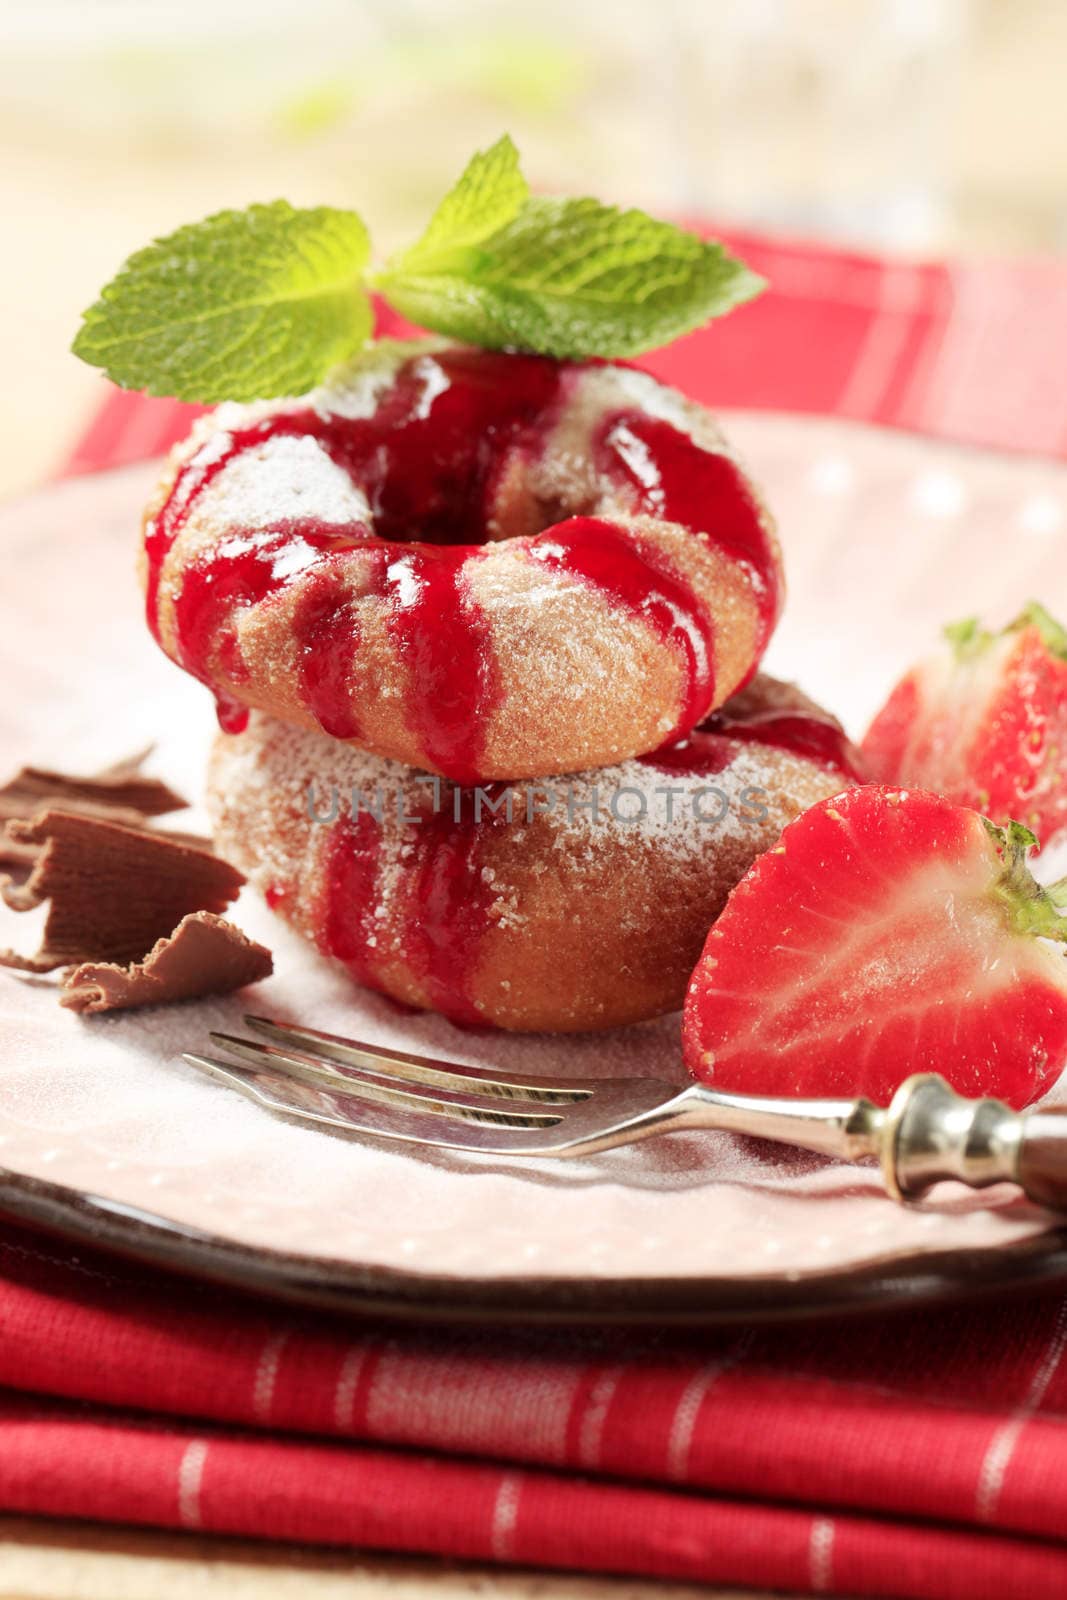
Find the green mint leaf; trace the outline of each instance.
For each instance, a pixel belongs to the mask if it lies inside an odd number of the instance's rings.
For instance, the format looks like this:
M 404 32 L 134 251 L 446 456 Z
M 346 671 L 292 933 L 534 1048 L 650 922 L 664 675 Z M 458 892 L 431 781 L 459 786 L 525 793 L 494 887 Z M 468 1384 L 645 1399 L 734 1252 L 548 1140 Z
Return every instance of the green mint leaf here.
M 356 213 L 324 207 L 302 210 L 280 201 L 239 211 L 226 211 L 182 228 L 133 255 L 84 316 L 73 351 L 122 386 L 191 401 L 252 400 L 306 392 L 320 382 L 332 366 L 352 355 L 371 335 L 372 313 L 362 282 L 370 251 L 368 233 Z
M 491 348 L 517 347 L 561 358 L 628 357 L 660 346 L 752 297 L 762 289 L 762 280 L 718 245 L 635 210 L 623 211 L 592 200 L 530 197 L 511 220 L 483 238 L 464 260 L 437 270 L 403 257 L 391 264 L 377 281 L 386 296 L 408 319 L 431 330 Z
M 391 269 L 406 275 L 436 273 L 452 267 L 461 271 L 472 250 L 514 219 L 529 196 L 528 186 L 520 171 L 518 153 L 509 135 L 504 135 L 490 149 L 475 154 L 454 186 L 440 202 L 420 240 L 396 258 Z

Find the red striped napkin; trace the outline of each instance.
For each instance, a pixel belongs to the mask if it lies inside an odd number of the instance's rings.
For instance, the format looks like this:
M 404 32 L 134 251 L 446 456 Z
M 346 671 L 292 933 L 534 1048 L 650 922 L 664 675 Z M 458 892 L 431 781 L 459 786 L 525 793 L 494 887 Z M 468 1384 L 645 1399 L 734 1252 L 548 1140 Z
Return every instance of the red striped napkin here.
M 1060 1600 L 1067 1591 L 1067 1304 L 1047 1296 L 972 1309 L 777 1329 L 727 1330 L 672 1338 L 353 1328 L 242 1301 L 217 1290 L 127 1268 L 8 1230 L 0 1249 L 0 1468 L 0 1508 L 551 1567 L 579 1568 L 796 1591 L 957 1600 Z
M 7 1229 L 0 1250 L 0 1508 L 520 1563 L 743 1584 L 789 1591 L 970 1600 L 1060 1600 L 1067 1590 L 1067 1302 L 1044 1297 L 966 1311 L 901 1314 L 846 1324 L 652 1338 L 362 1330 L 255 1306 L 220 1291 L 126 1268 Z M 970 441 L 1058 454 L 1067 450 L 1067 391 L 1050 356 L 1067 318 L 1067 270 L 1046 264 L 909 265 L 738 236 L 732 243 L 774 286 L 760 302 L 647 360 L 657 373 L 711 403 L 833 413 Z M 118 464 L 160 451 L 187 428 L 191 408 L 112 391 L 67 464 L 70 472 Z

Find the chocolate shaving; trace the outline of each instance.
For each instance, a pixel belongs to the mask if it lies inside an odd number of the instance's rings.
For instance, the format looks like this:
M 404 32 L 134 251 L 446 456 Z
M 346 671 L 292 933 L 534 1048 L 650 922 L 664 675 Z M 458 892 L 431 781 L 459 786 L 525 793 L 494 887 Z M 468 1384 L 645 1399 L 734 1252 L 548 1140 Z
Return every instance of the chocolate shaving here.
M 187 802 L 160 779 L 146 776 L 139 770 L 150 752 L 150 747 L 92 776 L 76 776 L 56 770 L 30 766 L 22 768 L 9 782 L 0 787 L 0 822 L 15 818 L 29 818 L 45 808 L 58 809 L 134 825 L 141 823 L 146 819 L 186 808 Z
M 9 886 L 24 885 L 41 855 L 41 846 L 11 838 L 5 833 L 0 834 L 0 878 Z M 214 843 L 209 836 L 177 831 L 142 827 L 138 816 L 127 825 L 154 838 L 160 837 L 170 842 L 183 845 L 210 854 L 214 852 Z M 118 813 L 104 820 L 119 821 Z M 7 869 L 6 878 L 2 869 Z
M 35 956 L 25 957 L 11 951 L 0 952 L 0 963 L 36 973 L 86 962 L 140 963 L 158 941 L 169 938 L 183 918 L 198 911 L 222 912 L 235 898 L 245 879 L 237 870 L 210 853 L 156 833 L 51 809 L 29 821 L 12 820 L 6 825 L 9 840 L 41 849 L 28 880 L 22 884 L 0 878 L 0 894 L 11 909 L 24 912 L 50 901 L 41 947 Z
M 29 843 L 21 843 L 7 837 L 6 832 L 0 838 L 0 866 L 11 867 L 22 870 L 30 870 L 35 863 L 40 852 L 40 847 Z
M 161 780 L 144 776 L 140 769 L 151 750 L 151 746 L 91 776 L 72 775 L 58 770 L 31 766 L 23 768 L 0 789 L 0 828 L 9 820 L 27 820 L 49 809 L 110 821 L 134 828 L 145 828 L 152 818 L 188 807 L 186 801 Z M 0 867 L 10 868 L 14 881 L 23 882 L 35 864 L 40 847 L 28 842 L 20 842 L 0 832 Z M 168 837 L 209 851 L 214 847 L 209 839 L 178 832 L 168 832 Z
M 215 853 L 214 841 L 206 835 L 168 829 L 141 828 L 137 831 L 146 832 L 151 839 L 162 839 L 167 842 L 184 846 L 209 855 Z
M 229 992 L 269 976 L 273 968 L 271 953 L 222 918 L 202 911 L 184 917 L 169 937 L 160 939 L 143 960 L 124 967 L 115 963 L 81 963 L 65 975 L 60 998 L 61 1005 L 88 1014 Z

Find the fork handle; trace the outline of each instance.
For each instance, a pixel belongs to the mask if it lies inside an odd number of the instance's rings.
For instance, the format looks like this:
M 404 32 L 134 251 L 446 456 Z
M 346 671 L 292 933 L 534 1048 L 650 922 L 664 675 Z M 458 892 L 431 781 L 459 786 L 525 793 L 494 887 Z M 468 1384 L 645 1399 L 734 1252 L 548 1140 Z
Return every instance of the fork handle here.
M 881 1135 L 881 1162 L 887 1186 L 897 1198 L 910 1199 L 941 1179 L 953 1178 L 977 1188 L 1008 1180 L 1019 1185 L 1031 1200 L 1051 1209 L 1067 1210 L 1067 1115 L 1051 1111 L 1016 1112 L 996 1099 L 970 1100 L 956 1094 L 940 1076 L 925 1073 L 903 1083 L 890 1106 Z
M 1017 1180 L 1028 1196 L 1037 1203 L 1052 1209 L 1067 1210 L 1067 1114 L 1046 1111 L 1029 1113 L 1023 1119 L 1024 1126 L 1017 1167 Z
M 969 1099 L 956 1093 L 939 1074 L 918 1074 L 903 1081 L 886 1111 L 866 1100 L 822 1101 L 760 1098 L 713 1091 L 695 1084 L 648 1120 L 650 1132 L 686 1126 L 713 1127 L 782 1141 L 849 1161 L 877 1156 L 888 1192 L 899 1201 L 913 1200 L 938 1181 L 954 1179 L 977 1189 L 1001 1182 L 1016 1183 L 1036 1204 L 1067 1212 L 1067 1113 L 1039 1110 L 1018 1113 L 997 1099 Z

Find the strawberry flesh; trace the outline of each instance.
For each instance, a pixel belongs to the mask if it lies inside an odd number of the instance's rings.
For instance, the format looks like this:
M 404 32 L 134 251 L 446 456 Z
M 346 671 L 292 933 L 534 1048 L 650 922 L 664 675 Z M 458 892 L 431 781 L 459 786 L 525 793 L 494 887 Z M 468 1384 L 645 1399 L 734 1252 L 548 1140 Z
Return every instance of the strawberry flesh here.
M 972 624 L 956 625 L 941 651 L 912 669 L 895 688 L 866 735 L 861 747 L 874 777 L 882 783 L 912 785 L 940 792 L 958 803 L 976 808 L 999 824 L 1014 818 L 1025 822 L 1044 844 L 1067 826 L 1067 668 L 1063 631 L 1037 605 L 1032 605 L 998 636 L 980 631 Z
M 938 1071 L 967 1096 L 994 1095 L 1017 1107 L 1031 1102 L 1052 1084 L 1067 1059 L 1067 961 L 1047 940 L 1067 938 L 1067 923 L 1024 866 L 1031 839 L 1024 829 L 995 830 L 977 813 L 934 794 L 868 785 L 821 802 L 788 825 L 776 847 L 759 858 L 735 889 L 709 936 L 690 983 L 683 1021 L 684 1054 L 689 1073 L 715 1088 L 756 1094 L 849 1097 L 863 1093 L 883 1105 L 912 1072 Z

